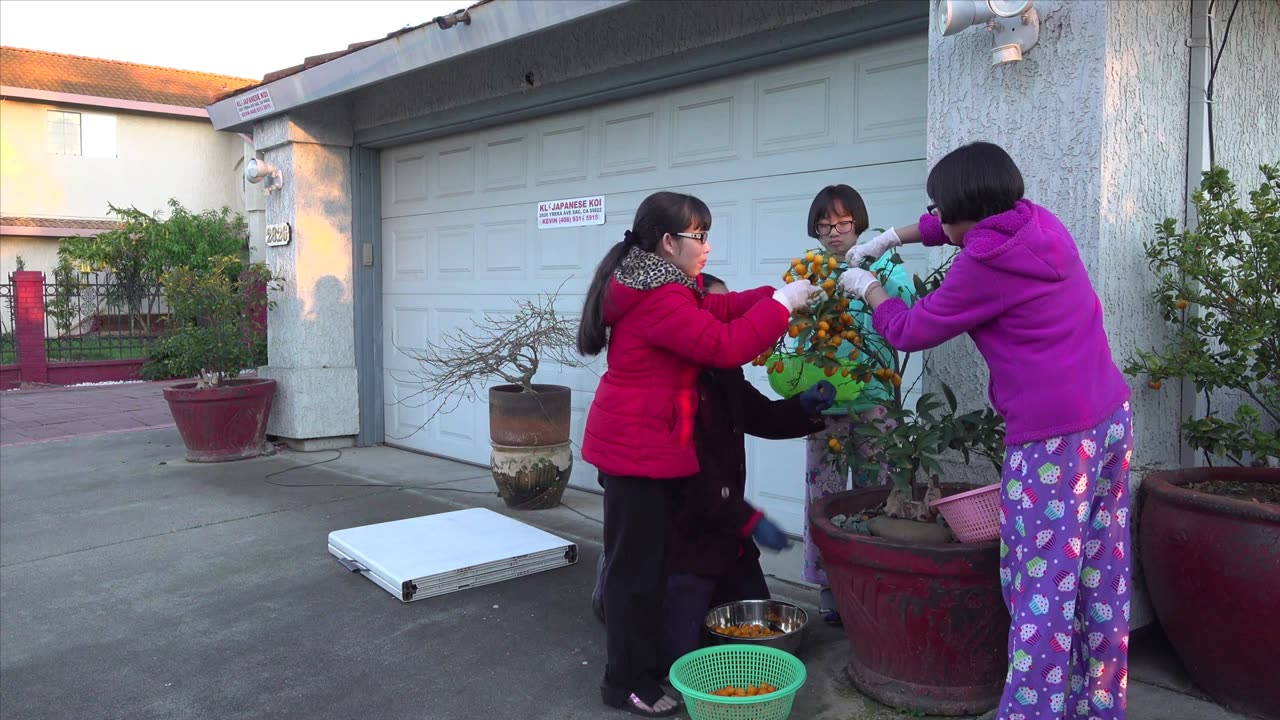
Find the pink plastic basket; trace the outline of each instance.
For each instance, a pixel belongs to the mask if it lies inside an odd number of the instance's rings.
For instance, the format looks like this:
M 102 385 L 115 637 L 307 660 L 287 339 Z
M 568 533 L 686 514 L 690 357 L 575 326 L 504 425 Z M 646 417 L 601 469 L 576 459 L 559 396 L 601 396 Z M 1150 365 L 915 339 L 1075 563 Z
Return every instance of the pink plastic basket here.
M 931 506 L 939 511 L 958 540 L 963 543 L 973 543 L 989 541 L 1000 537 L 999 510 L 1001 484 L 998 483 L 932 501 Z

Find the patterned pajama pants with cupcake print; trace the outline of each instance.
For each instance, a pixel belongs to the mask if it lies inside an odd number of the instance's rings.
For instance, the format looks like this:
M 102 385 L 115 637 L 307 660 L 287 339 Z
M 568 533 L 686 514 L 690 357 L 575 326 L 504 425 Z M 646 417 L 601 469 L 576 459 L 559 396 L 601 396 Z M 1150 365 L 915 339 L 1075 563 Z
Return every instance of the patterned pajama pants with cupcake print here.
M 1121 720 L 1125 717 L 1130 606 L 1130 515 L 1128 477 L 1133 444 L 1131 405 L 1127 402 L 1108 419 L 1092 430 L 1008 448 L 1004 465 L 1001 510 L 1000 579 L 1012 622 L 1008 644 L 1010 664 L 997 716 L 1001 720 Z

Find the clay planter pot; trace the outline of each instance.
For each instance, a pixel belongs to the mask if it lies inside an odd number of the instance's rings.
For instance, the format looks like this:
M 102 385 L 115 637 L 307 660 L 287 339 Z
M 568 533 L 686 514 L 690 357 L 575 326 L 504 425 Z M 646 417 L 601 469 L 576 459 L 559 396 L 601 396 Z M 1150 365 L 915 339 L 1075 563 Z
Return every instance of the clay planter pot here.
M 812 534 L 821 555 L 850 645 L 847 673 L 858 691 L 886 705 L 932 715 L 964 715 L 981 713 L 998 705 L 1007 669 L 1007 642 L 1010 623 L 999 581 L 998 541 L 970 544 L 916 544 L 849 533 L 831 524 L 830 517 L 872 509 L 886 499 L 890 488 L 882 486 L 834 494 L 812 504 L 809 516 Z M 944 496 L 973 489 L 965 485 L 945 485 Z
M 1143 507 L 1139 525 L 1140 554 L 1149 597 L 1163 629 L 1193 680 L 1224 707 L 1265 718 L 1280 718 L 1280 684 L 1274 681 L 1280 665 L 1280 619 L 1274 609 L 1280 594 L 1280 506 L 1250 502 L 1188 490 L 1185 484 L 1215 480 L 1280 484 L 1280 469 L 1200 468 L 1151 474 L 1142 483 Z
M 571 389 L 564 386 L 535 384 L 533 393 L 524 392 L 517 384 L 492 387 L 489 392 L 490 435 L 492 447 L 491 468 L 501 496 L 509 508 L 527 510 L 554 508 L 559 504 L 571 474 L 573 457 L 569 440 L 570 428 Z
M 261 455 L 266 447 L 265 434 L 276 386 L 275 379 L 247 379 L 225 380 L 217 387 L 197 389 L 195 383 L 184 383 L 164 388 L 163 394 L 187 450 L 186 459 L 191 462 L 217 462 L 251 458 Z

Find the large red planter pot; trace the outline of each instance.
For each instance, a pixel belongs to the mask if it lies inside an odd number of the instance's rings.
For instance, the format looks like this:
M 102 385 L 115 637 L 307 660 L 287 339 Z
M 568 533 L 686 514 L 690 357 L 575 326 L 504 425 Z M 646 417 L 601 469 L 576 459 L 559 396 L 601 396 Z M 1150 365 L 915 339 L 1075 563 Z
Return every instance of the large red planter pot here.
M 1151 474 L 1142 483 L 1144 499 L 1139 532 L 1142 565 L 1150 600 L 1163 629 L 1193 680 L 1225 707 L 1266 718 L 1280 718 L 1280 619 L 1275 610 L 1280 597 L 1280 508 L 1196 492 L 1181 486 L 1210 479 L 1280 484 L 1280 470 L 1247 468 L 1199 468 Z
M 196 389 L 196 383 L 184 383 L 165 388 L 163 393 L 187 449 L 187 460 L 193 462 L 218 462 L 255 457 L 264 453 L 266 428 L 277 383 L 271 379 L 238 379 L 225 381 L 218 387 Z
M 836 528 L 829 518 L 873 508 L 888 497 L 887 486 L 837 493 L 812 504 L 809 517 L 812 535 L 820 551 L 850 645 L 848 675 L 860 692 L 887 705 L 933 715 L 964 715 L 984 712 L 998 705 L 1007 669 L 1007 640 L 1010 623 L 999 582 L 999 542 L 968 544 L 915 544 L 859 535 Z M 947 495 L 969 490 L 970 486 L 955 485 L 943 487 Z

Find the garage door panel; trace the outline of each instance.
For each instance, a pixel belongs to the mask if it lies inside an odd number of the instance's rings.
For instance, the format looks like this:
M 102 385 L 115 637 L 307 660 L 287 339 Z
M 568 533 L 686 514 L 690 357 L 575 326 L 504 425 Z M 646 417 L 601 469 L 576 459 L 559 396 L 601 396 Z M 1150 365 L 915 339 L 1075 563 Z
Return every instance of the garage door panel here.
M 528 252 L 529 244 L 527 240 L 531 224 L 528 220 L 517 220 L 486 222 L 480 226 L 478 249 L 480 256 L 479 265 L 486 279 L 499 280 L 517 280 L 524 277 L 528 266 Z
M 671 139 L 669 157 L 670 169 L 685 168 L 712 163 L 725 163 L 736 160 L 743 154 L 742 132 L 745 128 L 743 113 L 745 103 L 739 96 L 739 85 L 718 84 L 692 88 L 671 98 L 669 117 Z
M 926 48 L 911 43 L 856 58 L 853 62 L 855 95 L 853 131 L 853 141 L 856 146 L 896 140 L 909 140 L 924 132 L 927 119 L 926 97 L 919 90 L 927 87 L 928 68 Z
M 844 105 L 837 89 L 844 86 L 838 82 L 839 64 L 834 62 L 801 66 L 792 70 L 765 75 L 756 81 L 754 89 L 755 124 L 754 151 L 757 157 L 775 154 L 834 147 L 837 143 L 834 116 Z
M 596 135 L 599 145 L 597 155 L 597 176 L 603 178 L 622 175 L 649 173 L 656 171 L 659 166 L 660 135 L 663 128 L 661 117 L 664 103 L 657 100 L 647 100 L 607 107 L 596 113 Z
M 486 193 L 494 193 L 499 191 L 521 189 L 527 185 L 530 150 L 527 134 L 513 134 L 506 132 L 491 135 L 481 139 L 481 174 L 483 186 Z
M 802 233 L 813 196 L 823 186 L 819 185 L 800 194 L 766 195 L 753 201 L 750 231 L 751 272 L 762 279 L 768 277 L 769 284 L 779 284 L 782 272 L 789 267 L 791 260 L 816 244 Z
M 464 143 L 440 146 L 429 156 L 428 163 L 430 174 L 428 193 L 431 198 L 448 198 L 474 195 L 476 188 L 476 176 L 477 154 L 473 141 Z
M 917 37 L 646 97 L 383 151 L 384 329 L 388 443 L 480 463 L 489 459 L 487 407 L 483 399 L 430 423 L 427 429 L 398 440 L 390 437 L 423 422 L 433 407 L 394 402 L 412 392 L 414 363 L 394 346 L 409 347 L 490 313 L 510 313 L 515 299 L 561 288 L 560 312 L 576 317 L 592 273 L 605 251 L 622 237 L 642 199 L 658 189 L 680 190 L 700 196 L 713 211 L 709 270 L 737 289 L 778 284 L 789 260 L 818 243 L 806 236 L 805 223 L 813 194 L 824 185 L 847 182 L 864 194 L 873 228 L 912 222 L 924 208 L 926 39 Z M 804 441 L 750 441 L 749 497 L 792 533 L 803 529 Z M 605 225 L 539 230 L 536 223 L 537 201 L 604 195 Z M 537 380 L 573 387 L 571 430 L 576 456 L 604 357 L 587 368 L 544 367 Z M 577 461 L 572 483 L 596 488 L 596 470 Z M 912 247 L 903 252 L 911 271 L 925 270 L 925 254 Z M 771 396 L 763 369 L 750 367 L 747 377 Z
M 461 224 L 434 228 L 428 237 L 429 257 L 429 277 L 432 281 L 466 283 L 475 279 L 476 249 L 474 224 Z
M 543 186 L 587 180 L 589 172 L 588 165 L 589 160 L 588 147 L 590 117 L 586 115 L 574 115 L 543 122 L 536 135 L 536 163 L 535 184 Z

